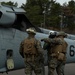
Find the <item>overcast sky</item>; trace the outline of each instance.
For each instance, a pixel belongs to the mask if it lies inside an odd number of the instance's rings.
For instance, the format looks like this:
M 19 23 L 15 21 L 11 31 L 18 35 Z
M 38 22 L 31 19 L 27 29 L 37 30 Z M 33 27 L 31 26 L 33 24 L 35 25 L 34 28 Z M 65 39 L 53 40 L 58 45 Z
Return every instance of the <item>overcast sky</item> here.
M 26 0 L 0 0 L 0 2 L 5 1 L 6 2 L 10 1 L 15 2 L 17 2 L 20 7 L 22 4 L 22 3 L 26 3 Z M 67 4 L 68 1 L 72 1 L 70 0 L 56 0 L 56 2 L 58 2 L 62 5 L 65 1 Z M 74 0 L 74 1 L 75 1 L 75 0 Z

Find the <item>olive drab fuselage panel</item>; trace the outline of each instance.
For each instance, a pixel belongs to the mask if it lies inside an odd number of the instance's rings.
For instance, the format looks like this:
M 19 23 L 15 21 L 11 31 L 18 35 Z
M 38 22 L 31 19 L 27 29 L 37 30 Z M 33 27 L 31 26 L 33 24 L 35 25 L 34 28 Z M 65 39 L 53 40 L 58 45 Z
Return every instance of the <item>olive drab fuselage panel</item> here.
M 24 53 L 27 54 L 36 54 L 37 52 L 35 45 L 36 45 L 36 40 L 34 38 L 28 39 L 28 38 L 24 40 Z

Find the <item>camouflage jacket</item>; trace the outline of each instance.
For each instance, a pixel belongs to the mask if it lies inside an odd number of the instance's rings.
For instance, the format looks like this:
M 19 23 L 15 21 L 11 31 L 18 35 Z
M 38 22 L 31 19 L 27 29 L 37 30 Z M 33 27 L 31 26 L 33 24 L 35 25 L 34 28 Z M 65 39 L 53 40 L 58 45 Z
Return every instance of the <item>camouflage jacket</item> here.
M 35 47 L 38 53 L 38 54 L 42 54 L 43 56 L 43 50 L 41 46 L 41 42 L 38 40 L 34 38 L 36 40 L 35 43 Z M 24 56 L 24 42 L 25 40 L 21 42 L 19 51 L 23 58 Z
M 43 49 L 46 50 L 47 48 L 47 50 L 52 47 L 59 44 L 62 44 L 62 40 L 61 39 L 53 38 L 54 39 L 49 38 L 45 38 L 41 40 L 44 41 Z

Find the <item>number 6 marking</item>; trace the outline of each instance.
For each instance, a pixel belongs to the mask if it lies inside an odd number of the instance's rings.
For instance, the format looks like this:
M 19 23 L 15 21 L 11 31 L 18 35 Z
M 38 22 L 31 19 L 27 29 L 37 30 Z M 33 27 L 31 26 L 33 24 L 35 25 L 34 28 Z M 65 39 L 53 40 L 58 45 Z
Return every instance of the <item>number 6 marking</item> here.
M 74 48 L 74 45 L 71 45 L 70 48 L 70 56 L 73 57 L 74 55 L 74 50 L 71 48 Z

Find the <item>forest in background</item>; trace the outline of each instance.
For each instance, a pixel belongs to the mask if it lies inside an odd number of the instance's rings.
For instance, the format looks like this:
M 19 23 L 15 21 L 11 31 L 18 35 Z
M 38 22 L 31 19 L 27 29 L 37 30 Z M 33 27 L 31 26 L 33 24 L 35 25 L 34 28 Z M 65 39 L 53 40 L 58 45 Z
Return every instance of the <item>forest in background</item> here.
M 25 13 L 27 17 L 33 25 L 37 25 L 36 26 L 48 29 L 57 30 L 57 31 L 62 30 L 66 32 L 75 34 L 75 1 L 73 0 L 71 0 L 67 3 L 63 3 L 63 5 L 62 5 L 54 0 L 27 0 L 26 3 L 22 4 L 21 7 L 22 8 L 27 12 Z M 1 4 L 4 4 L 17 7 L 18 5 L 17 1 L 16 3 L 15 3 L 11 1 L 7 2 L 1 2 Z

